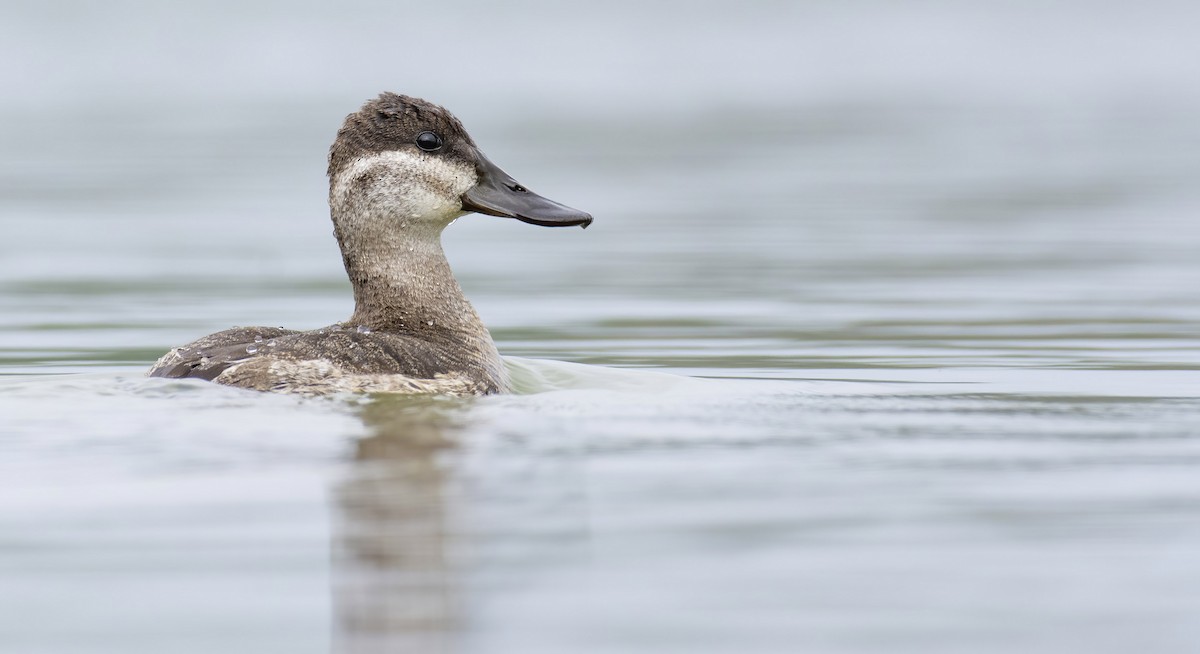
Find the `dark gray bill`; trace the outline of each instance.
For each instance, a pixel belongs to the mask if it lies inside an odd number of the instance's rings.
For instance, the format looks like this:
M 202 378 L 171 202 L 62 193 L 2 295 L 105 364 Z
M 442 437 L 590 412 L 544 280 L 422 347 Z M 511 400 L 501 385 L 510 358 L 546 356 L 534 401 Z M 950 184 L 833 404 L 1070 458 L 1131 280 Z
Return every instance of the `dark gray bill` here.
M 477 173 L 479 178 L 476 185 L 461 196 L 462 209 L 495 216 L 515 218 L 524 222 L 545 226 L 572 226 L 579 225 L 585 228 L 594 220 L 591 215 L 545 198 L 525 188 L 482 154 L 478 153 Z

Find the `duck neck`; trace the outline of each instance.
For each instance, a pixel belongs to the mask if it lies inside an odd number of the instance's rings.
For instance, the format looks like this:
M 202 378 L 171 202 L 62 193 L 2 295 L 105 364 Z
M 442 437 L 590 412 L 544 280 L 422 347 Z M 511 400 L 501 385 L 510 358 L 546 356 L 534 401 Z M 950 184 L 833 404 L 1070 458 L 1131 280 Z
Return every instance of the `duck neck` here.
M 335 232 L 342 250 L 345 267 L 353 287 L 355 310 L 349 321 L 354 326 L 362 325 L 373 330 L 418 335 L 427 342 L 439 342 L 470 351 L 489 359 L 499 359 L 489 333 L 457 283 L 442 248 L 441 231 L 444 225 L 393 216 L 371 216 L 364 221 L 352 216 L 334 216 Z

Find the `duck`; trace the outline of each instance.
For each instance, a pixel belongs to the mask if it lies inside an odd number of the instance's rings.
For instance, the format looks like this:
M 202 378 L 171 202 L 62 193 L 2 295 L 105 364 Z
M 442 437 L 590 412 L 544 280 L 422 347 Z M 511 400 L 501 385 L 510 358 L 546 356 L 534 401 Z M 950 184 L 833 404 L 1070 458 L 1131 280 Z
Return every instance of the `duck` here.
M 512 383 L 491 335 L 457 283 L 442 248 L 441 234 L 448 225 L 470 212 L 549 227 L 590 226 L 593 216 L 532 192 L 488 159 L 455 116 L 441 106 L 406 94 L 382 93 L 345 118 L 328 153 L 329 207 L 335 235 L 353 291 L 354 311 L 347 320 L 309 331 L 269 327 L 232 327 L 167 351 L 146 373 L 149 377 L 199 379 L 250 390 L 315 395 L 338 393 L 391 393 L 469 396 L 512 392 Z

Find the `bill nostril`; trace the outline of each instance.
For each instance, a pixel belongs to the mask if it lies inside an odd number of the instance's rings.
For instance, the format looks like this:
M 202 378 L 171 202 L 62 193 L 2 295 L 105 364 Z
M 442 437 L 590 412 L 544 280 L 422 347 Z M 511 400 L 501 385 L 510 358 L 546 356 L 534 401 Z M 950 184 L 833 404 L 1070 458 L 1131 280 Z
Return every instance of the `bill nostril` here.
M 519 193 L 527 193 L 528 189 L 519 184 L 512 184 L 507 187 L 513 191 Z

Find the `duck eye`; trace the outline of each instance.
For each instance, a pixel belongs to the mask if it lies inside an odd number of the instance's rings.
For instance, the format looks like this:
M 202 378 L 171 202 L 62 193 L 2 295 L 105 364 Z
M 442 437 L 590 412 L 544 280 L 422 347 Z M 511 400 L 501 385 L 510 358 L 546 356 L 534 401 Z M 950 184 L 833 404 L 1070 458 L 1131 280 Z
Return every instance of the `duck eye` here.
M 418 147 L 425 151 L 430 152 L 435 151 L 442 147 L 443 143 L 443 139 L 436 133 L 430 131 L 426 131 L 419 134 L 416 138 L 415 142 Z

